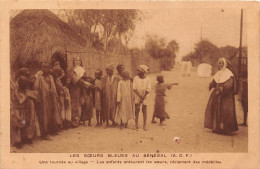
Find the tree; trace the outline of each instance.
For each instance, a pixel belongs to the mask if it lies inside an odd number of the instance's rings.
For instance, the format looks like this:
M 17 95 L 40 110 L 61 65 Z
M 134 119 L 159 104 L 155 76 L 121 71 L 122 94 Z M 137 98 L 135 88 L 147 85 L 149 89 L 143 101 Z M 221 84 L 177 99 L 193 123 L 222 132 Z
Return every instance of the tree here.
M 163 50 L 166 48 L 165 39 L 161 38 L 157 37 L 159 36 L 153 35 L 148 35 L 146 36 L 145 49 L 149 55 L 155 59 L 158 59 L 162 57 L 163 55 Z
M 172 54 L 175 54 L 179 52 L 179 44 L 174 40 L 173 40 L 169 42 L 167 46 L 168 47 L 166 48 L 170 50 Z
M 136 22 L 141 20 L 141 14 L 138 10 L 134 9 L 110 10 L 86 9 L 78 9 L 74 10 L 64 10 L 66 21 L 72 29 L 88 41 L 88 46 L 91 46 L 95 41 L 101 41 L 104 45 L 104 49 L 107 50 L 108 48 L 108 42 L 112 39 L 118 39 L 120 42 L 123 38 L 127 44 L 132 36 L 135 28 Z M 99 34 L 99 40 L 97 40 L 97 34 Z
M 207 40 L 203 40 L 196 44 L 195 45 L 195 54 L 198 59 L 199 59 L 199 63 L 207 63 L 212 64 L 212 65 L 216 63 L 220 55 L 218 47 L 214 45 L 214 44 Z
M 104 50 L 104 43 L 100 40 L 99 36 L 100 35 L 96 33 L 95 35 L 94 33 L 94 41 L 93 39 L 92 47 L 93 47 L 97 50 L 102 50 L 100 51 Z
M 106 50 L 108 47 L 108 42 L 111 38 L 115 38 L 115 37 L 121 41 L 122 36 L 123 34 L 127 43 L 130 39 L 129 39 L 133 34 L 133 32 L 135 28 L 136 21 L 140 19 L 138 16 L 138 11 L 133 9 L 128 9 L 130 10 L 102 10 L 103 15 L 100 22 L 103 28 L 103 35 L 105 47 Z
M 193 52 L 191 52 L 181 58 L 183 59 L 183 60 L 187 58 L 187 59 L 191 59 L 189 60 L 191 61 L 193 66 L 198 66 L 196 65 L 200 64 L 200 58 Z
M 236 55 L 238 52 L 238 48 L 227 45 L 228 46 L 222 47 L 218 50 L 220 50 L 220 53 L 221 57 L 224 57 L 228 59 L 228 60 L 232 60 Z
M 173 66 L 175 63 L 175 61 L 176 55 L 179 49 L 179 47 L 178 43 L 174 40 L 171 41 L 166 45 L 165 39 L 159 37 L 155 35 L 147 35 L 146 39 L 145 48 L 146 52 L 153 58 L 156 59 L 161 59 L 161 68 L 165 70 L 170 70 Z

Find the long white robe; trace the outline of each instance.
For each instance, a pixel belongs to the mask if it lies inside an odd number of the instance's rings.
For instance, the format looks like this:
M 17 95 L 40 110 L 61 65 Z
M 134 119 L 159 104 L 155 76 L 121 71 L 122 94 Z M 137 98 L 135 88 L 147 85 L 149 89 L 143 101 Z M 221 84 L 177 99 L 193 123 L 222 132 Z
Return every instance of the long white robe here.
M 127 81 L 121 80 L 120 80 L 118 84 L 117 95 L 117 102 L 120 102 L 120 106 L 117 107 L 117 110 L 115 116 L 115 122 L 119 124 L 121 123 L 121 119 L 122 121 L 122 123 L 126 123 L 129 120 L 134 118 L 134 112 L 133 95 L 133 89 L 130 80 L 125 80 Z

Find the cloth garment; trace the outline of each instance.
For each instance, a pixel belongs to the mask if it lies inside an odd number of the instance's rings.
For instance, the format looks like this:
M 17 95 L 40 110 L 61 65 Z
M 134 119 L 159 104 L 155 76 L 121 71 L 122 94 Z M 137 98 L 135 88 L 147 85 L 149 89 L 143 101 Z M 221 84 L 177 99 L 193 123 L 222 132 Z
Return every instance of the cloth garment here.
M 117 95 L 117 102 L 121 103 L 120 104 L 120 105 L 117 109 L 115 116 L 115 122 L 119 124 L 121 123 L 121 121 L 125 124 L 129 120 L 134 118 L 134 111 L 133 92 L 133 88 L 131 83 L 130 80 L 120 80 L 118 84 Z
M 151 82 L 149 77 L 146 77 L 143 79 L 138 76 L 136 76 L 133 81 L 133 90 L 138 90 L 141 95 L 144 95 L 147 90 L 150 93 L 151 89 Z M 135 104 L 139 104 L 141 99 L 140 98 L 135 92 L 134 95 L 134 100 Z M 149 94 L 147 96 L 146 94 L 145 100 L 144 98 L 143 104 L 146 105 L 148 104 L 148 99 L 150 94 Z
M 36 110 L 40 112 L 36 113 L 40 116 L 37 117 L 42 121 L 40 128 L 41 126 L 41 134 L 44 135 L 50 133 L 56 132 L 61 124 L 61 115 L 59 111 L 58 99 L 58 95 L 56 89 L 55 83 L 53 78 L 50 74 L 46 76 L 40 75 L 36 80 L 34 84 L 34 89 L 39 92 L 38 102 Z

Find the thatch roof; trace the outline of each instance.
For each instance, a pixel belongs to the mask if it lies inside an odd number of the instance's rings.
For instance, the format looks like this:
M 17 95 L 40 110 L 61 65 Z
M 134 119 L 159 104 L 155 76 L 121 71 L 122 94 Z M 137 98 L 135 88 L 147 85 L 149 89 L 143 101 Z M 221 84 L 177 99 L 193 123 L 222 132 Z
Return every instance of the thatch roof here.
M 10 44 L 11 52 L 10 50 L 11 58 L 11 64 L 12 68 L 17 68 L 23 66 L 28 66 L 38 64 L 43 61 L 50 60 L 52 54 L 57 50 L 62 51 L 68 50 L 71 48 L 83 47 L 86 46 L 86 41 L 75 33 L 69 26 L 49 10 L 40 10 L 25 10 L 20 13 L 13 18 L 10 23 Z

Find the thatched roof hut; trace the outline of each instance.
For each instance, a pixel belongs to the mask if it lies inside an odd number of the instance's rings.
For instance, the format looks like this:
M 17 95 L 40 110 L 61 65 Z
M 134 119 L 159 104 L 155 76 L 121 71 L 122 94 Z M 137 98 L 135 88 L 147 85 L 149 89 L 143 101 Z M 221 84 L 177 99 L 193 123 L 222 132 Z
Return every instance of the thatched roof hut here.
M 49 10 L 40 10 L 25 10 L 20 13 L 13 18 L 10 23 L 10 47 L 11 68 L 14 69 L 24 66 L 31 68 L 37 68 L 42 61 L 50 61 L 53 53 L 60 51 L 64 53 L 67 50 L 81 48 L 86 46 L 86 41 L 75 33 L 69 26 Z

